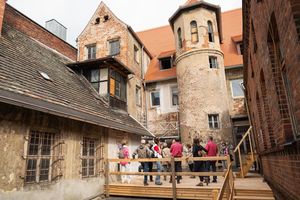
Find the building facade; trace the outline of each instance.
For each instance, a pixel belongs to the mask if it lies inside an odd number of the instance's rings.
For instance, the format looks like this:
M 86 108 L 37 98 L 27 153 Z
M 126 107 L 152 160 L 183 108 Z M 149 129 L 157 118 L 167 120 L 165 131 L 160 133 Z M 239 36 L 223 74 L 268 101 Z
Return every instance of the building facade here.
M 265 0 L 261 1 L 246 0 L 243 5 L 244 47 L 245 45 L 244 58 L 245 67 L 244 70 L 244 78 L 251 119 L 254 129 L 254 134 L 264 177 L 271 187 L 277 199 L 299 199 L 300 196 L 299 189 L 300 182 L 299 177 L 299 157 L 300 153 L 299 132 L 300 115 L 299 114 L 299 88 L 300 38 L 299 19 L 300 4 L 300 0 L 278 1 Z

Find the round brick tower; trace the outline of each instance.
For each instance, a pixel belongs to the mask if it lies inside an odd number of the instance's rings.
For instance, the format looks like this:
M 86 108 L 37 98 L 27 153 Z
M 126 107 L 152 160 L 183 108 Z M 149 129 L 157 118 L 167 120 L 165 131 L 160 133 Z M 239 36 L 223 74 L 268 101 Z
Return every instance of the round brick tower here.
M 180 7 L 169 20 L 174 32 L 176 48 L 176 57 L 177 77 L 179 93 L 179 122 L 181 138 L 184 143 L 190 143 L 194 137 L 199 137 L 206 142 L 207 136 L 212 135 L 218 140 L 231 138 L 231 126 L 229 114 L 228 97 L 226 85 L 223 54 L 220 47 L 220 42 L 222 39 L 220 17 L 220 7 L 200 1 L 191 1 Z

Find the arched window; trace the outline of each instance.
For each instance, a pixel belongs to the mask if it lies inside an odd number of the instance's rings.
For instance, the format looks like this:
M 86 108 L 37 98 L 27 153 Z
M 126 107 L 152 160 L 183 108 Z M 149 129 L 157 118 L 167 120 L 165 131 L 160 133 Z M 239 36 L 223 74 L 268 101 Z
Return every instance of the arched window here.
M 206 22 L 208 23 L 208 30 L 209 42 L 214 42 L 214 35 L 213 26 L 211 21 Z
M 196 21 L 192 21 L 190 24 L 191 36 L 191 41 L 194 43 L 198 42 L 198 32 L 197 23 Z
M 182 34 L 181 36 L 182 32 L 181 34 L 181 28 L 178 28 L 177 32 L 178 38 L 178 47 L 181 48 L 182 48 Z

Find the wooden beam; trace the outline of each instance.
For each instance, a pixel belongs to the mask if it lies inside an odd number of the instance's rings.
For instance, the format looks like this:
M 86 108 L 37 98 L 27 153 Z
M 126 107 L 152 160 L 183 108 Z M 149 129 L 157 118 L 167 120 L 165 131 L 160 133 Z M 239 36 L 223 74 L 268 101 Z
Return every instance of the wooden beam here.
M 158 175 L 163 176 L 172 176 L 172 172 L 122 172 L 116 171 L 118 172 L 109 172 L 110 175 L 150 175 L 154 176 Z M 175 176 L 224 176 L 224 172 L 175 172 Z
M 172 192 L 173 200 L 176 200 L 177 198 L 176 190 L 176 186 L 175 173 L 176 173 L 175 170 L 175 160 L 173 156 L 171 159 L 171 168 L 172 184 Z

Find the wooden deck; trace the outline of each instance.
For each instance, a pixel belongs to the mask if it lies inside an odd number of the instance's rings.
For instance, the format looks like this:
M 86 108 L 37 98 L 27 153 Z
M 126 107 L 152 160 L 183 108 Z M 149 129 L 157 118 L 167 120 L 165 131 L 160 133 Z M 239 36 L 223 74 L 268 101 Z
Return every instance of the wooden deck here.
M 122 184 L 119 182 L 111 182 L 109 185 L 109 193 L 111 196 L 138 197 L 159 198 L 157 199 L 168 198 L 172 198 L 172 183 L 169 183 L 169 176 L 165 182 L 162 175 L 161 178 L 163 185 L 159 186 L 154 184 L 154 182 L 149 182 L 148 186 L 143 186 L 143 177 L 138 177 L 134 176 L 130 184 Z M 219 192 L 223 182 L 224 178 L 219 176 L 217 183 L 210 183 L 207 187 L 206 185 L 202 187 L 196 186 L 199 182 L 199 178 L 192 178 L 184 176 L 181 183 L 176 185 L 176 195 L 178 199 L 206 199 L 204 200 L 212 199 L 213 191 Z M 270 188 L 263 180 L 259 175 L 255 174 L 251 174 L 245 179 L 240 178 L 236 178 L 234 182 L 235 186 L 235 196 L 244 196 L 261 197 L 261 199 L 264 197 L 272 197 L 272 192 Z

